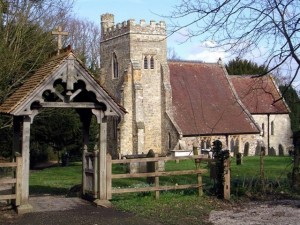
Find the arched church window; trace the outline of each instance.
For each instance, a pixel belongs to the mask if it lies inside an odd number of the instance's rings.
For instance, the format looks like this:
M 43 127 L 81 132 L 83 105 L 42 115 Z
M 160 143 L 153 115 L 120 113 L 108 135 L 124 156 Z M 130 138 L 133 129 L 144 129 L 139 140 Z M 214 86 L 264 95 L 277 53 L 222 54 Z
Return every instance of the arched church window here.
M 262 123 L 262 137 L 264 137 L 264 132 L 265 134 L 264 128 L 265 130 L 264 125 L 264 123 Z
M 203 140 L 201 140 L 201 149 L 205 149 L 205 141 Z
M 234 139 L 232 138 L 230 142 L 230 148 L 231 152 L 234 152 L 235 142 L 234 144 Z
M 148 69 L 148 60 L 146 55 L 144 58 L 144 69 Z
M 274 135 L 274 121 L 272 121 L 271 124 L 271 135 Z
M 206 141 L 206 148 L 209 149 L 211 148 L 211 141 L 212 140 L 208 139 Z
M 150 69 L 154 69 L 154 58 L 155 57 L 151 56 L 150 61 Z
M 118 72 L 118 62 L 117 57 L 115 53 L 113 53 L 113 66 L 112 64 L 113 68 L 113 78 L 118 78 L 119 77 Z
M 239 148 L 239 141 L 238 137 L 235 141 L 235 149 L 238 150 Z

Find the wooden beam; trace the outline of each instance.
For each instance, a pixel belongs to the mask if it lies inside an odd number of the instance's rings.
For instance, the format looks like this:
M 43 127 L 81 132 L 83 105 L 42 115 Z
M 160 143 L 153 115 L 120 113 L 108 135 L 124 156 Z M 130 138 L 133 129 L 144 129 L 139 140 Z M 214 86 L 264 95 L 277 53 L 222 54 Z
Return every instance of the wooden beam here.
M 103 109 L 103 106 L 101 105 L 89 102 L 72 102 L 68 103 L 62 102 L 45 102 L 40 104 L 43 108 L 84 108 L 99 109 Z
M 201 161 L 213 161 L 212 159 L 205 157 L 203 156 L 205 155 L 198 155 L 196 156 L 177 157 L 163 157 L 147 158 L 143 158 L 125 159 L 120 159 L 112 160 L 112 164 L 126 163 L 141 162 L 147 162 L 164 161 L 168 161 L 183 160 L 187 160 L 198 159 Z
M 16 199 L 16 194 L 12 194 L 8 195 L 0 195 L 0 200 L 7 200 Z
M 114 179 L 119 178 L 117 179 L 124 178 L 137 178 L 148 177 L 167 176 L 185 175 L 198 174 L 203 174 L 208 172 L 207 169 L 198 169 L 194 170 L 190 170 L 174 171 L 164 171 L 158 172 L 160 171 L 155 172 L 143 173 L 135 173 L 129 174 L 131 173 L 121 174 L 113 174 L 110 176 Z
M 116 189 L 112 189 L 112 194 L 123 193 L 140 192 L 157 191 L 177 190 L 185 189 L 198 188 L 199 188 L 199 185 L 197 184 L 190 184 L 188 185 L 180 185 L 168 186 L 152 187 L 134 188 L 128 188 Z
M 0 185 L 5 184 L 15 184 L 16 182 L 16 178 L 3 178 L 5 179 L 0 179 Z
M 0 167 L 17 167 L 17 163 L 15 162 L 10 162 L 6 163 L 0 163 Z

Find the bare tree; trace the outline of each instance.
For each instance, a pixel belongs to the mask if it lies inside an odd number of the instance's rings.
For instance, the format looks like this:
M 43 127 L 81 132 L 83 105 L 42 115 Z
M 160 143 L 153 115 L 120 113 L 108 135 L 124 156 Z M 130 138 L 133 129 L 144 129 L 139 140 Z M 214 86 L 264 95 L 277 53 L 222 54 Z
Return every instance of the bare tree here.
M 167 51 L 167 58 L 170 60 L 180 60 L 180 57 L 177 53 L 174 48 L 168 48 Z
M 92 73 L 98 75 L 100 67 L 100 27 L 94 23 L 86 20 L 71 18 L 67 23 L 65 29 L 70 33 L 66 41 L 70 43 L 75 52 L 78 56 Z
M 298 0 L 222 0 L 182 0 L 174 9 L 170 17 L 175 21 L 171 29 L 173 33 L 183 29 L 188 38 L 198 37 L 202 40 L 208 40 L 217 42 L 217 47 L 221 47 L 239 57 L 244 56 L 248 53 L 260 51 L 260 56 L 265 60 L 264 64 L 268 67 L 270 72 L 285 64 L 290 65 L 292 74 L 290 84 L 295 80 L 300 68 L 299 48 L 300 44 L 299 34 L 300 24 L 300 4 Z M 180 21 L 188 21 L 181 24 Z

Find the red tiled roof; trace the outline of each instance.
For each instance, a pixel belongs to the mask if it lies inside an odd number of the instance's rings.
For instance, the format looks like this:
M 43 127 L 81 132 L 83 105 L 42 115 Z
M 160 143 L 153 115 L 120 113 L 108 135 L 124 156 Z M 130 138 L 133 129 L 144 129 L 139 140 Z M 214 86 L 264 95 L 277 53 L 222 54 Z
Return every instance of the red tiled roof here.
M 14 110 L 24 102 L 30 95 L 32 93 L 50 76 L 55 72 L 55 70 L 65 62 L 70 54 L 74 55 L 78 63 L 86 70 L 89 75 L 90 73 L 84 66 L 81 62 L 74 54 L 71 49 L 72 48 L 67 48 L 66 51 L 57 56 L 50 58 L 48 62 L 35 72 L 31 77 L 27 79 L 23 85 L 19 88 L 0 105 L 0 113 L 7 114 L 12 114 Z M 127 112 L 122 106 L 118 104 L 109 92 L 103 88 L 97 80 L 91 75 L 90 75 L 98 84 L 100 88 L 104 90 L 107 94 L 119 107 L 122 111 Z
M 254 122 L 252 117 L 247 113 L 239 103 L 231 89 L 231 87 L 222 65 L 216 64 L 189 62 L 182 62 L 169 62 L 170 76 L 170 80 L 172 88 L 174 118 L 181 130 L 184 136 L 205 135 L 228 134 L 235 134 L 258 133 L 259 131 Z
M 274 102 L 282 97 L 278 90 L 275 83 L 270 75 L 259 77 L 251 75 L 245 75 L 237 76 L 231 75 L 233 76 L 229 76 L 232 83 L 239 97 L 248 110 L 252 114 L 268 114 L 266 113 L 276 114 L 289 113 L 289 109 L 283 100 L 280 100 L 274 103 Z

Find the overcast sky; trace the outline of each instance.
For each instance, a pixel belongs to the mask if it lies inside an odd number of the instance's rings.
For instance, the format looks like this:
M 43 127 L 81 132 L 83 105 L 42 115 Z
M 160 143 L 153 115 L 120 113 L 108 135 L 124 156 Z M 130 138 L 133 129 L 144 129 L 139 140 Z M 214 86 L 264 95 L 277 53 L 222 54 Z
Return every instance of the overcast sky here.
M 78 17 L 85 18 L 94 22 L 100 26 L 100 15 L 106 13 L 112 13 L 115 17 L 115 24 L 120 23 L 129 19 L 135 19 L 137 23 L 142 19 L 146 19 L 146 23 L 150 23 L 150 20 L 154 20 L 157 22 L 164 20 L 168 26 L 171 22 L 166 18 L 159 15 L 169 15 L 174 8 L 181 0 L 76 0 L 74 11 Z M 214 44 L 209 42 L 202 43 L 195 38 L 191 41 L 183 42 L 184 38 L 181 34 L 176 34 L 168 37 L 168 47 L 174 49 L 181 59 L 194 60 L 201 60 L 207 62 L 216 62 L 220 56 L 225 63 L 228 59 L 227 55 L 222 50 L 213 50 L 206 47 Z

